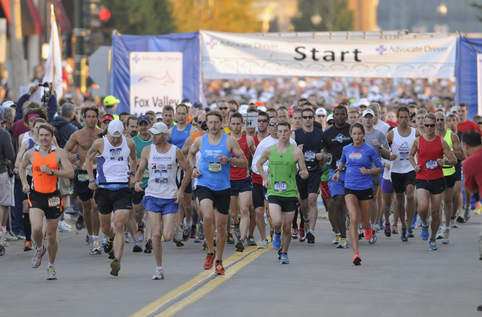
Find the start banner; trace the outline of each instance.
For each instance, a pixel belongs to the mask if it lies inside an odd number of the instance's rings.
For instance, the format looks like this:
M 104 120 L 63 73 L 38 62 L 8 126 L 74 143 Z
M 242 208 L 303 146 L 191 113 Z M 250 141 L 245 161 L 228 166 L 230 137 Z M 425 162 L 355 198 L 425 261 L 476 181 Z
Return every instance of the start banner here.
M 280 36 L 276 34 L 236 33 L 229 33 L 206 31 L 201 31 L 201 48 L 203 77 L 208 79 L 225 78 L 284 77 L 368 77 L 411 78 L 454 78 L 456 47 L 456 36 L 384 40 L 358 39 L 336 40 L 317 39 L 312 33 L 299 33 L 295 36 Z

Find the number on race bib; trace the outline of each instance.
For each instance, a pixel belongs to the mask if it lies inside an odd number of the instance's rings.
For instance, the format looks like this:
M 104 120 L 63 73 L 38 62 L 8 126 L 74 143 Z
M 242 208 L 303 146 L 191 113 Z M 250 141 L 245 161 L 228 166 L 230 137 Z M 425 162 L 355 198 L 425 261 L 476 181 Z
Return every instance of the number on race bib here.
M 436 160 L 430 160 L 426 162 L 426 167 L 428 170 L 432 170 L 437 168 L 438 166 L 438 164 Z
M 287 186 L 286 182 L 275 182 L 274 185 L 274 190 L 277 192 L 286 192 L 287 188 Z
M 316 153 L 312 151 L 308 151 L 304 153 L 304 157 L 306 162 L 311 162 L 315 161 L 316 157 Z
M 222 166 L 220 162 L 210 162 L 209 164 L 208 171 L 210 172 L 217 173 L 222 171 Z
M 53 197 L 52 197 L 48 199 L 48 207 L 50 208 L 54 207 L 58 207 L 60 204 L 60 198 L 57 196 Z

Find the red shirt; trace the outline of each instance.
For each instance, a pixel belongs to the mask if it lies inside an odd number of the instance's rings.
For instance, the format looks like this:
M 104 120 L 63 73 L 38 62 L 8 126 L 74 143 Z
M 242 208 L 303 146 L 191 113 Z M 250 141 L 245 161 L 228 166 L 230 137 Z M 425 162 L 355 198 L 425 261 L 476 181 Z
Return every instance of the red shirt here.
M 24 123 L 24 120 L 22 119 L 14 123 L 12 129 L 13 134 L 17 140 L 18 138 L 21 134 L 26 132 L 30 130 L 29 129 Z
M 247 178 L 248 174 L 248 170 L 247 168 L 243 168 L 235 167 L 231 166 L 230 171 L 230 179 L 233 180 L 243 180 Z M 245 133 L 243 133 L 241 137 L 238 141 L 238 145 L 239 144 L 241 149 L 245 155 L 246 159 L 249 159 L 250 154 L 248 145 L 247 141 L 247 137 Z
M 482 168 L 480 168 L 480 163 L 482 160 L 482 149 L 481 149 L 471 154 L 468 158 L 464 160 L 463 165 L 464 183 L 464 187 L 468 190 L 472 192 L 476 192 L 478 187 L 479 194 L 482 198 Z
M 466 121 L 458 124 L 457 127 L 457 131 L 461 133 L 463 133 L 467 131 L 474 130 L 478 131 L 480 134 L 481 132 L 478 126 L 475 122 L 468 120 Z
M 437 135 L 435 139 L 431 141 L 425 140 L 423 136 L 420 136 L 419 141 L 419 145 L 417 153 L 417 157 L 418 161 L 417 164 L 421 166 L 421 170 L 416 174 L 416 179 L 427 180 L 432 180 L 442 178 L 444 177 L 442 167 L 438 164 L 436 160 L 443 158 L 443 151 L 442 144 L 440 136 Z

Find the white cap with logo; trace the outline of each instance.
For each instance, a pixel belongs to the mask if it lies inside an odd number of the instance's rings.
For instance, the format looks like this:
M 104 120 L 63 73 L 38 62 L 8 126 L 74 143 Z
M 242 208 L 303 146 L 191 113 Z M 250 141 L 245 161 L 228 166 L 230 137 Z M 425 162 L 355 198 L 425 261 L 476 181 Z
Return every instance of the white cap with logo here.
M 165 123 L 161 122 L 158 122 L 154 124 L 149 130 L 152 134 L 156 135 L 162 133 L 168 133 L 169 129 Z
M 122 136 L 124 130 L 124 126 L 121 120 L 116 119 L 111 121 L 108 126 L 108 134 L 114 137 L 118 137 Z
M 365 109 L 362 114 L 362 117 L 364 117 L 369 114 L 373 116 L 374 118 L 375 116 L 375 114 L 373 110 L 369 108 L 367 109 Z
M 325 110 L 323 107 L 319 107 L 318 109 L 317 107 L 315 114 L 317 115 L 326 116 L 327 114 L 326 108 Z

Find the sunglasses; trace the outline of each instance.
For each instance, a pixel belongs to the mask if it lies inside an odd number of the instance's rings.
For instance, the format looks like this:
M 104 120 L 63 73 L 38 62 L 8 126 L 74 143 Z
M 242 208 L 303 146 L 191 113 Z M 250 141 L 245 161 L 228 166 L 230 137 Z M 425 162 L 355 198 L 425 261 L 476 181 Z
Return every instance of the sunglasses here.
M 313 119 L 313 116 L 304 116 L 301 118 L 306 119 Z
M 444 119 L 436 119 L 436 122 L 444 122 Z
M 268 125 L 273 127 L 278 125 L 278 123 L 271 122 L 272 123 L 268 123 L 270 124 Z
M 256 121 L 259 123 L 267 123 L 268 121 L 269 120 L 264 120 L 260 119 Z
M 482 120 L 481 122 L 477 122 L 477 125 L 482 125 Z
M 229 108 L 225 107 L 219 107 L 220 110 L 226 110 Z
M 435 124 L 426 124 L 423 126 L 427 127 L 431 127 L 431 128 L 435 127 Z
M 317 117 L 327 117 L 324 115 L 317 115 Z

